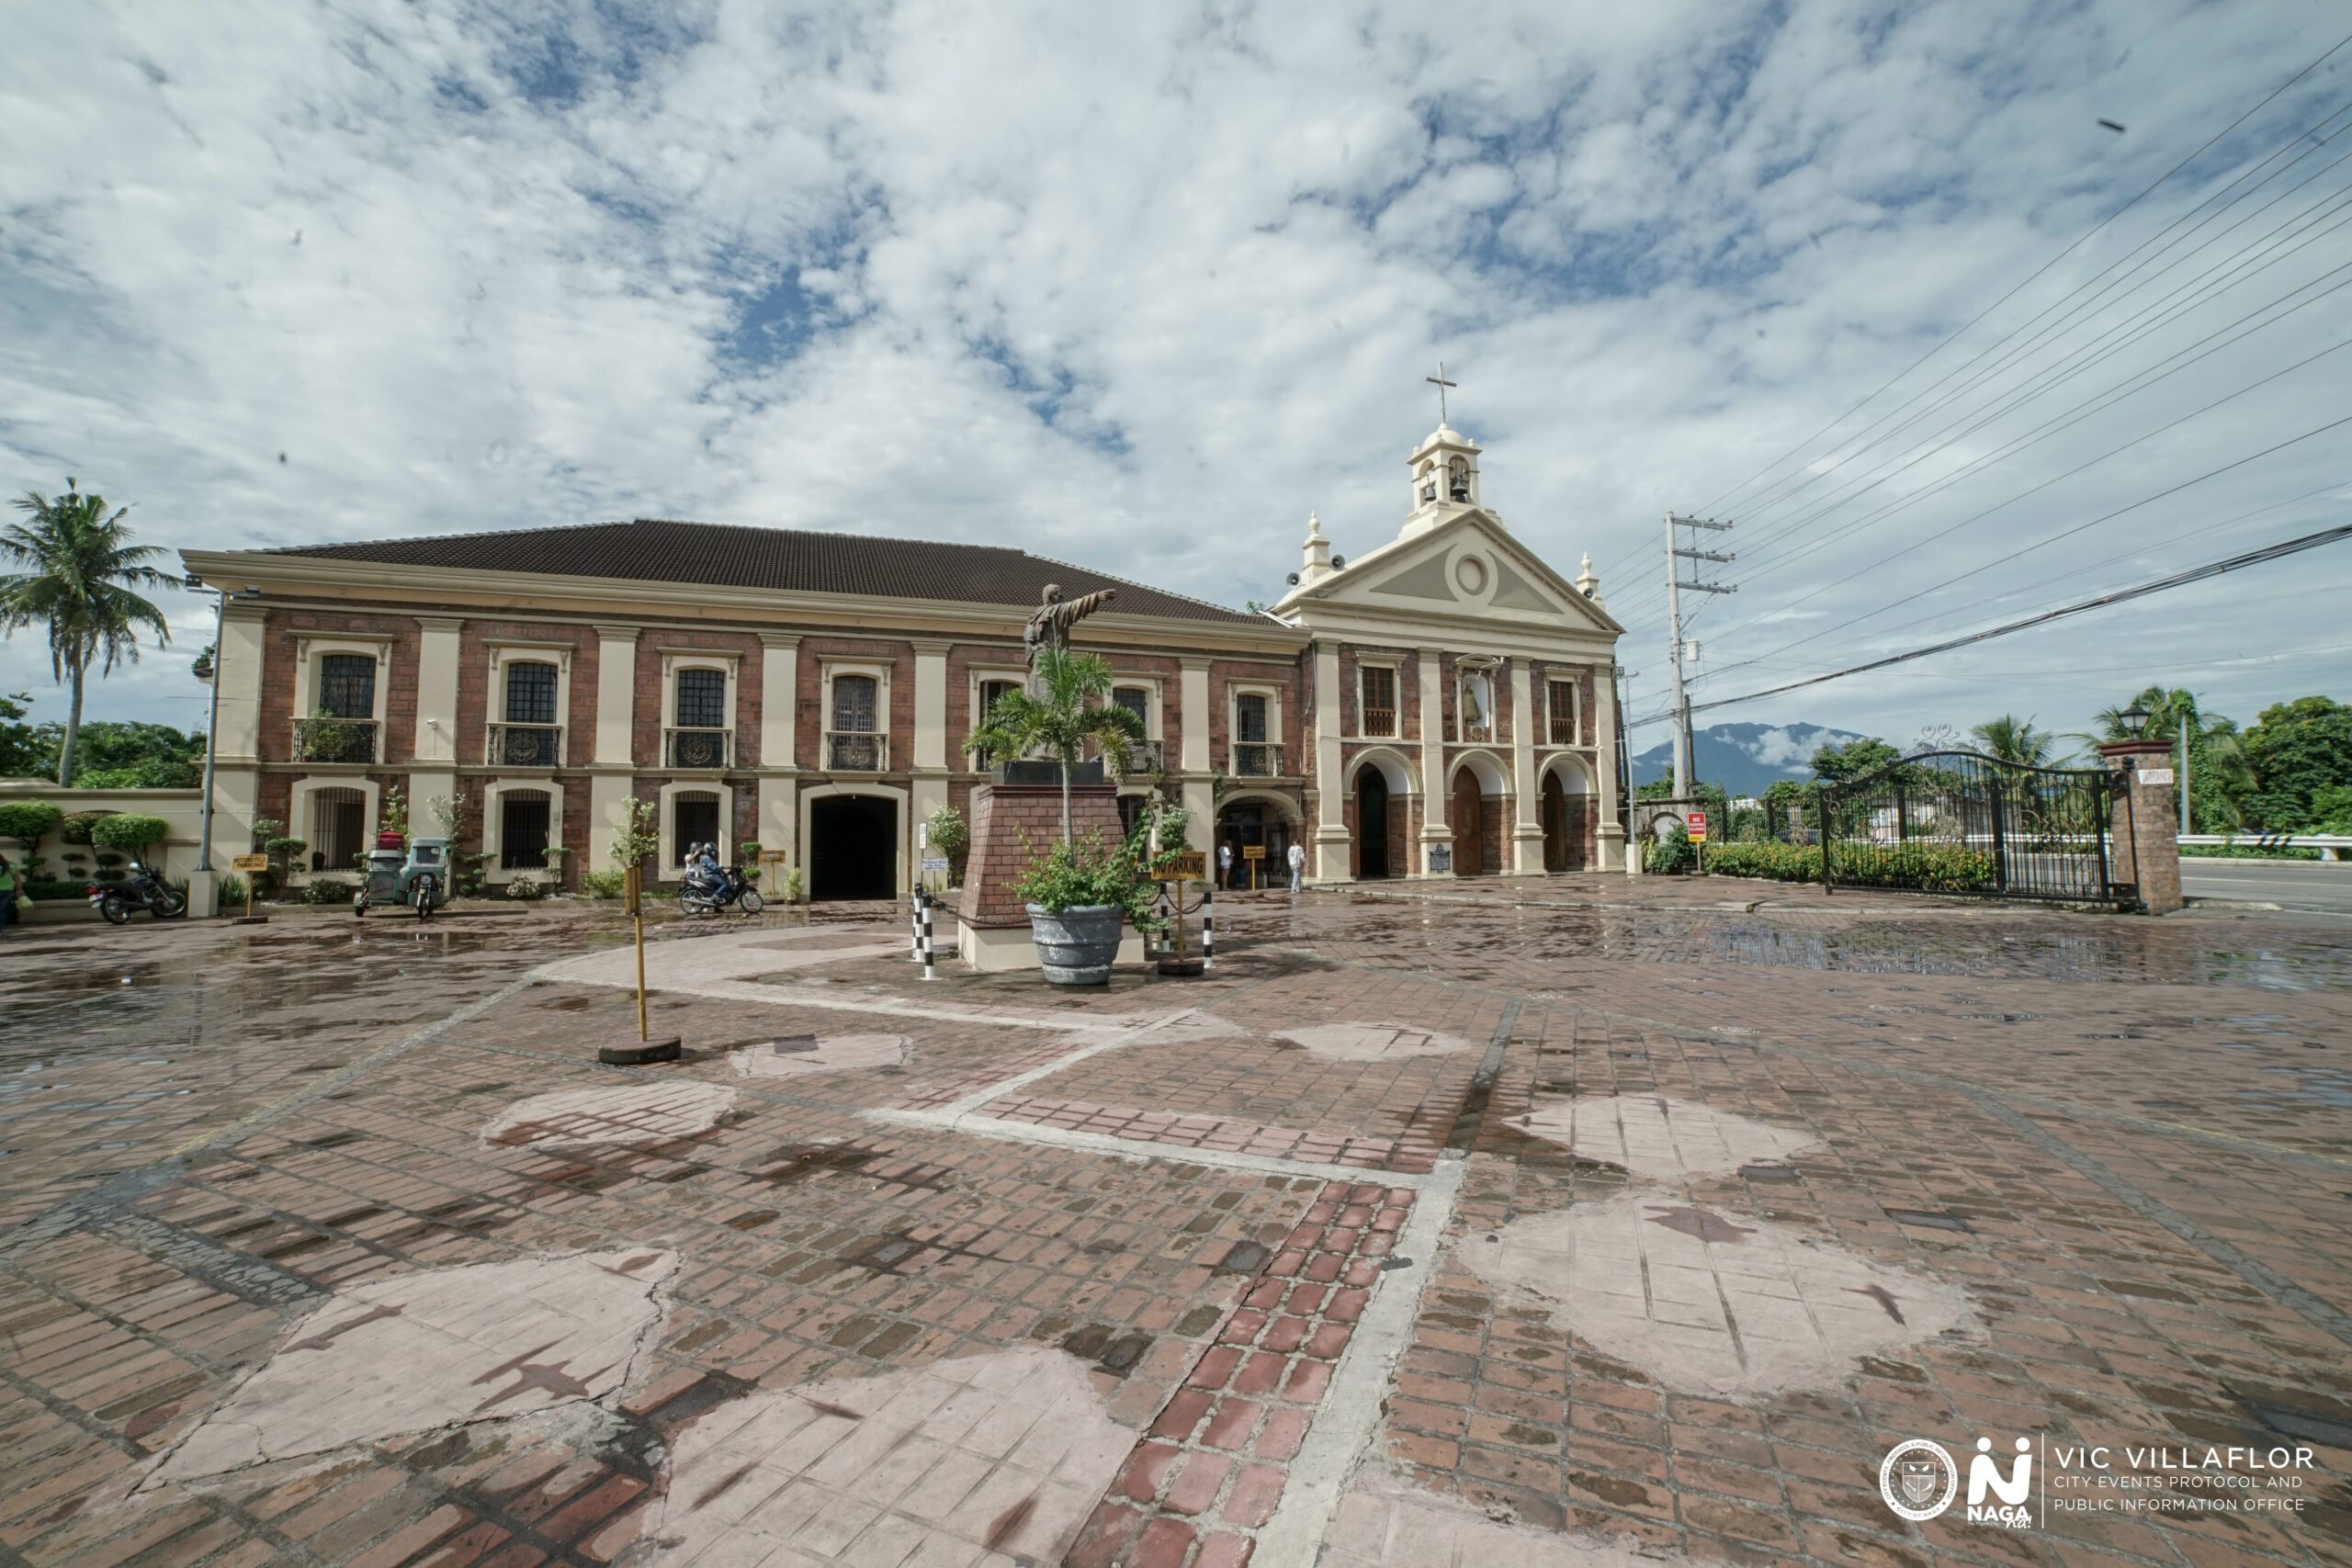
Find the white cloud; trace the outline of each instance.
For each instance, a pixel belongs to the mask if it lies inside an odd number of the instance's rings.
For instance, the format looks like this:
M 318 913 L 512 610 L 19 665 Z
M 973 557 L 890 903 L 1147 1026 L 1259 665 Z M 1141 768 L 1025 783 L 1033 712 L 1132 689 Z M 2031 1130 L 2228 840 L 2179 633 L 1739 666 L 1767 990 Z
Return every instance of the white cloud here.
M 334 12 L 224 2 L 197 9 L 96 5 L 39 8 L 17 21 L 17 85 L 0 107 L 0 445 L 16 491 L 81 475 L 170 545 L 276 544 L 659 513 L 1023 544 L 1230 603 L 1275 595 L 1310 505 L 1349 552 L 1387 537 L 1402 511 L 1401 458 L 1432 419 L 1421 378 L 1441 355 L 1460 380 L 1455 422 L 1487 442 L 1487 495 L 1532 545 L 1567 568 L 1589 548 L 1637 632 L 1635 698 L 1658 686 L 1657 518 L 1727 490 L 1916 357 L 2324 48 L 2293 5 L 1896 7 L 1810 0 L 1781 17 L 1709 6 L 1223 8 L 603 6 L 370 4 Z M 1805 507 L 1755 508 L 1752 586 L 1703 615 L 1712 694 L 1885 649 L 1958 604 L 1992 615 L 2297 530 L 2296 510 L 2165 546 L 2023 599 L 2010 590 L 2341 477 L 2309 446 L 1913 607 L 1775 657 L 1779 645 L 2306 427 L 2352 384 L 2334 361 L 1796 606 L 1800 595 L 2345 333 L 2345 295 L 2019 457 L 1800 560 L 1770 536 Z M 2128 687 L 2117 650 L 2235 708 L 2345 680 L 2341 654 L 2287 665 L 2199 662 L 2323 638 L 2330 601 L 2255 577 L 1989 650 L 1987 677 L 1966 659 L 1720 715 L 1909 732 L 1928 703 L 1962 723 L 2005 706 L 2077 716 Z M 2058 268 L 1971 342 L 1989 342 L 2259 156 L 2348 78 L 2331 63 L 2214 158 Z M 2342 235 L 2324 233 L 2295 259 L 1975 437 L 1968 457 L 2346 256 Z M 93 710 L 190 720 L 199 699 L 178 653 L 107 682 Z M 36 649 L 0 650 L 0 688 L 49 689 Z M 1946 453 L 1870 493 L 1890 499 L 1951 468 Z M 2343 181 L 2338 171 L 2279 207 L 2270 222 Z M 1878 461 L 1835 469 L 1807 501 Z

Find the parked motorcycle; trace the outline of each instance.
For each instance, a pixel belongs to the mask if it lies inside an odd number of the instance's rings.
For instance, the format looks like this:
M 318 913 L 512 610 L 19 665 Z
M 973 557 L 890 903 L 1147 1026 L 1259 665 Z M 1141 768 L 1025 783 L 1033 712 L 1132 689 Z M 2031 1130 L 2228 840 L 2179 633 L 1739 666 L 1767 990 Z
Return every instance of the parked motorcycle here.
M 764 901 L 739 863 L 717 872 L 715 880 L 693 874 L 681 885 L 679 898 L 682 913 L 690 916 L 714 914 L 732 907 L 749 917 L 760 914 Z
M 123 881 L 112 884 L 90 884 L 86 888 L 90 902 L 110 924 L 126 924 L 134 907 L 146 908 L 156 919 L 178 919 L 187 913 L 186 897 L 164 883 L 160 875 L 136 861 L 130 862 L 130 874 Z

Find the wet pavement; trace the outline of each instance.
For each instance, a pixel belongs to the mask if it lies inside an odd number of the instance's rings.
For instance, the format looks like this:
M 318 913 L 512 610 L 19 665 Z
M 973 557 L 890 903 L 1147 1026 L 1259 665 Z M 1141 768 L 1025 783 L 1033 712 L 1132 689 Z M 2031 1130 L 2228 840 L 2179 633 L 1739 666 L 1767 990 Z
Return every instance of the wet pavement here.
M 1163 1563 L 1767 1562 L 2211 1563 L 2352 1562 L 2352 944 L 2329 917 L 2206 908 L 2161 920 L 1700 880 L 1586 876 L 1218 899 L 1218 964 L 1198 982 L 1123 974 L 1102 992 L 1053 994 L 1021 976 L 919 977 L 892 908 L 657 928 L 648 955 L 655 1023 L 688 1043 L 680 1064 L 604 1068 L 594 1048 L 635 1036 L 624 927 L 610 910 L 550 907 L 413 926 L 295 910 L 269 924 L 42 929 L 0 953 L 0 1563 Z M 1936 1465 L 1881 1468 L 1909 1439 L 1941 1445 L 1951 1499 L 1935 1511 Z M 1907 1473 L 1933 1517 L 1897 1512 Z

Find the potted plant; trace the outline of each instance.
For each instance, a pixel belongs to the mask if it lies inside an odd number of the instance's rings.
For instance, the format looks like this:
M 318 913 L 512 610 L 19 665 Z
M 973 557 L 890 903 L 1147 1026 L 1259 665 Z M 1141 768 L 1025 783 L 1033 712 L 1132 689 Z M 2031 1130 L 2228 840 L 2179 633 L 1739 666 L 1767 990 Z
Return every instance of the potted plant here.
M 382 849 L 401 849 L 404 845 L 409 824 L 407 804 L 403 794 L 398 785 L 391 785 L 383 792 L 376 845 Z
M 1041 858 L 1035 853 L 1014 889 L 1024 899 L 1042 967 L 1049 983 L 1064 985 L 1106 984 L 1125 921 L 1133 915 L 1148 916 L 1134 902 L 1144 896 L 1141 868 L 1124 845 L 1113 851 L 1095 834 L 1083 845 L 1073 840 L 1070 773 L 1091 744 L 1115 773 L 1125 770 L 1130 746 L 1144 739 L 1141 721 L 1109 699 L 1114 677 L 1104 659 L 1048 642 L 1038 649 L 1033 691 L 1018 690 L 1001 696 L 964 750 L 1012 759 L 1043 752 L 1058 763 L 1062 830 L 1059 843 Z

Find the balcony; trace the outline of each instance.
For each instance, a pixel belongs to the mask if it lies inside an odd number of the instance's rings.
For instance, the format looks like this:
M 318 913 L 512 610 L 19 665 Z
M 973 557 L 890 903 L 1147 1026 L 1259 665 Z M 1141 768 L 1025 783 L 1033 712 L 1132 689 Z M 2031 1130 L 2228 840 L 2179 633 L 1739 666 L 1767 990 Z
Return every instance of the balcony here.
M 371 719 L 349 719 L 321 715 L 294 720 L 292 734 L 292 759 L 302 762 L 373 764 L 379 761 L 379 724 Z
M 490 727 L 485 758 L 488 765 L 522 768 L 553 768 L 562 766 L 562 726 L 493 723 Z
M 1549 726 L 1549 744 L 1555 746 L 1574 746 L 1579 744 L 1574 717 L 1554 717 Z
M 1126 748 L 1126 766 L 1118 776 L 1132 779 L 1155 776 L 1166 771 L 1163 743 L 1157 741 L 1128 741 Z M 1101 756 L 1098 748 L 1093 754 Z
M 664 730 L 664 761 L 669 768 L 685 770 L 718 770 L 732 765 L 732 730 L 722 728 L 671 728 Z
M 888 737 L 882 733 L 829 731 L 824 735 L 826 769 L 831 772 L 882 773 L 888 770 Z
M 1283 775 L 1283 747 L 1278 743 L 1257 741 L 1235 741 L 1231 747 L 1232 772 L 1235 775 L 1248 777 L 1272 777 Z
M 1395 739 L 1397 734 L 1397 714 L 1394 708 L 1379 708 L 1366 707 L 1363 715 L 1363 735 L 1367 738 Z

